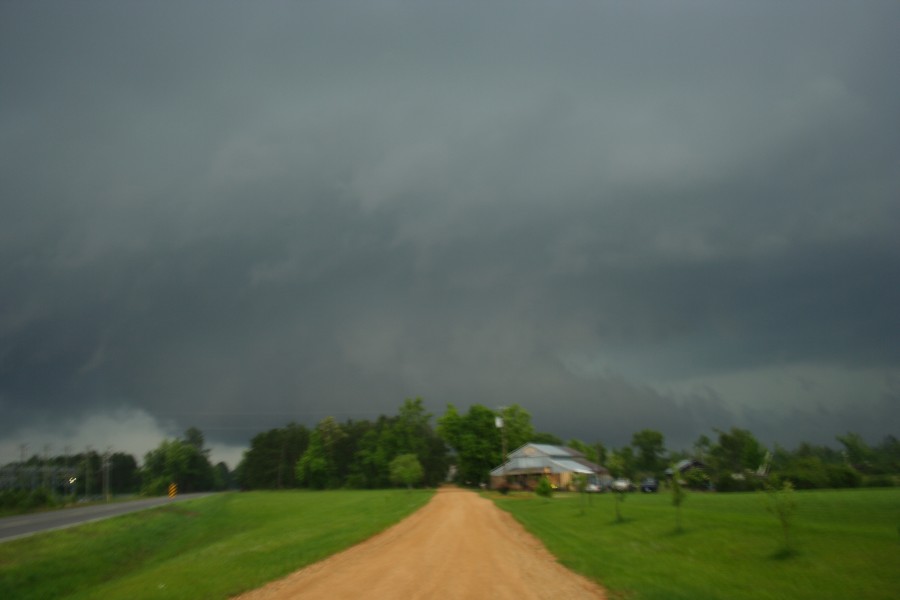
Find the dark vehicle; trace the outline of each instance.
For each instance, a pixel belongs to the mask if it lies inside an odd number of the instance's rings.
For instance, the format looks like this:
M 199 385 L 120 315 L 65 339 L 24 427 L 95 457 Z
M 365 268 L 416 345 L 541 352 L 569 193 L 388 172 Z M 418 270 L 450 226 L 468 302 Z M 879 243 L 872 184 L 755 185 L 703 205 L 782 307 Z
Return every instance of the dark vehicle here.
M 659 485 L 658 481 L 654 478 L 645 478 L 642 482 L 640 487 L 641 491 L 649 493 L 658 491 Z

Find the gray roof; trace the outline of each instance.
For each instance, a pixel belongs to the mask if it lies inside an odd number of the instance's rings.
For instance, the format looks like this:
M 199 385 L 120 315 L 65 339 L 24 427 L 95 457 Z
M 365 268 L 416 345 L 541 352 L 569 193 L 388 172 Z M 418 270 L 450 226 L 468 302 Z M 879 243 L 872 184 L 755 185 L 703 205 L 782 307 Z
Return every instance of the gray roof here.
M 578 452 L 569 448 L 544 444 L 532 444 L 528 443 L 509 454 L 506 462 L 491 471 L 492 476 L 541 473 L 547 471 L 554 473 L 574 472 L 587 474 L 608 472 L 605 468 L 587 460 Z

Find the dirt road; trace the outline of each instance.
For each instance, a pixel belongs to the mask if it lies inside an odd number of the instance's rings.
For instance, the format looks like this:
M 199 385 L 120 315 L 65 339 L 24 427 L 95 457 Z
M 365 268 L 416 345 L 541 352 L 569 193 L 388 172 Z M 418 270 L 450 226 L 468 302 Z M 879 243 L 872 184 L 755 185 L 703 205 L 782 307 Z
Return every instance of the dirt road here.
M 561 566 L 541 544 L 510 516 L 473 492 L 451 488 L 442 488 L 427 505 L 400 523 L 365 542 L 259 589 L 240 596 L 240 600 L 327 599 L 348 598 L 400 599 L 433 598 L 472 599 L 605 598 L 604 591 L 595 584 Z

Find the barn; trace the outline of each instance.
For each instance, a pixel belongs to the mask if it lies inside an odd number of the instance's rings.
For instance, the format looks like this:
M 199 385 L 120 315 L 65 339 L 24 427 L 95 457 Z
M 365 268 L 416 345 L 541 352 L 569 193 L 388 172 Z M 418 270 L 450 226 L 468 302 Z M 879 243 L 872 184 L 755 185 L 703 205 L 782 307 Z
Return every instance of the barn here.
M 528 443 L 510 453 L 504 463 L 491 471 L 491 489 L 499 489 L 506 485 L 513 489 L 534 489 L 541 478 L 546 476 L 555 487 L 562 490 L 574 489 L 573 475 L 580 474 L 587 476 L 589 485 L 595 486 L 600 489 L 611 480 L 608 470 L 604 467 L 590 461 L 581 453 L 571 448 L 546 444 Z

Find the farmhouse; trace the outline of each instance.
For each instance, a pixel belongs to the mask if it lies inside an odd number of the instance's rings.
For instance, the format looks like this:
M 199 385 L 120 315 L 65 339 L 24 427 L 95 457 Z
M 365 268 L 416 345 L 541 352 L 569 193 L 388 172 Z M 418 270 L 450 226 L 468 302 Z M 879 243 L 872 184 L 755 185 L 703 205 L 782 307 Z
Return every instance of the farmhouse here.
M 505 463 L 491 471 L 491 487 L 496 490 L 505 484 L 515 489 L 534 489 L 541 478 L 545 476 L 549 478 L 550 482 L 559 489 L 574 489 L 573 475 L 580 474 L 588 476 L 588 484 L 599 488 L 611 480 L 608 470 L 602 466 L 588 461 L 583 454 L 571 448 L 545 444 L 527 443 L 509 454 Z

